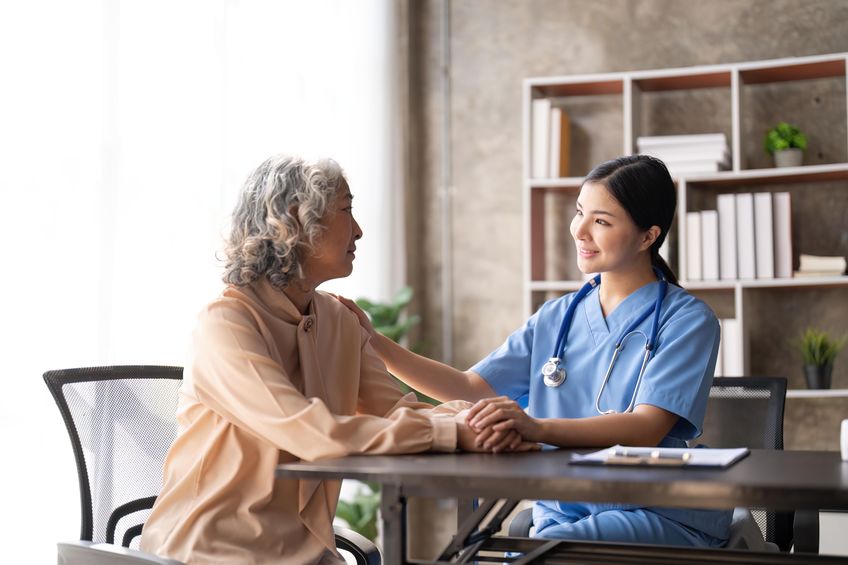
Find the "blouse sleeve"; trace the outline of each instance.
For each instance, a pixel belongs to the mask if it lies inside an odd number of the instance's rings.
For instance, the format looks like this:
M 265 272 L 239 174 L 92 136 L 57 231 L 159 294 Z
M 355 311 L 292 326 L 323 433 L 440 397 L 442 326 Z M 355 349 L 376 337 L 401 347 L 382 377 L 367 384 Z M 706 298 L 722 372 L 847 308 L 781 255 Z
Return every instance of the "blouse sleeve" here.
M 434 424 L 434 450 L 453 450 L 456 445 L 456 427 L 453 418 L 460 412 L 471 407 L 471 403 L 460 400 L 448 402 L 435 406 L 418 401 L 414 393 L 404 394 L 396 380 L 392 377 L 370 344 L 370 336 L 362 330 L 363 342 L 361 356 L 359 400 L 357 409 L 359 413 L 370 414 L 387 417 L 401 409 L 410 409 L 433 418 Z M 448 420 L 452 425 L 441 425 Z
M 672 320 L 662 329 L 655 354 L 647 364 L 642 384 L 637 394 L 636 404 L 650 404 L 674 413 L 680 417 L 669 435 L 685 440 L 692 439 L 700 435 L 715 366 L 720 336 L 719 324 L 714 315 L 706 309 L 697 309 Z
M 382 414 L 361 414 L 350 416 L 333 414 L 320 398 L 306 398 L 293 384 L 285 368 L 273 359 L 253 317 L 242 305 L 232 301 L 222 301 L 211 306 L 202 316 L 193 336 L 192 384 L 200 401 L 234 424 L 269 442 L 282 450 L 308 461 L 357 453 L 412 453 L 431 449 L 452 450 L 456 448 L 456 424 L 452 418 L 415 410 L 418 404 L 399 398 Z M 374 407 L 376 412 L 389 404 L 391 395 L 384 386 L 373 386 L 374 376 L 368 374 L 365 385 L 369 391 L 381 397 Z

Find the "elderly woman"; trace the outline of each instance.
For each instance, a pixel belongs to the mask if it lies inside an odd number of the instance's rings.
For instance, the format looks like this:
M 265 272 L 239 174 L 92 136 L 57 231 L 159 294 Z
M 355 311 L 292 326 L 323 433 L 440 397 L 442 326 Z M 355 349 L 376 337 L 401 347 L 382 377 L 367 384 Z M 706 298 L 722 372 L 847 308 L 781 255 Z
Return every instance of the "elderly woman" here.
M 199 315 L 178 407 L 179 432 L 165 463 L 163 488 L 142 535 L 142 549 L 189 563 L 344 563 L 335 548 L 332 521 L 341 483 L 275 479 L 275 467 L 280 463 L 355 454 L 377 454 L 474 449 L 475 435 L 457 414 L 468 405 L 460 401 L 434 408 L 403 395 L 371 347 L 369 334 L 361 330 L 357 318 L 332 296 L 315 290 L 323 281 L 350 275 L 361 230 L 352 213 L 352 195 L 340 167 L 331 160 L 312 162 L 285 156 L 270 157 L 248 178 L 235 211 L 226 253 L 225 291 Z M 531 448 L 515 433 L 503 439 L 496 450 Z

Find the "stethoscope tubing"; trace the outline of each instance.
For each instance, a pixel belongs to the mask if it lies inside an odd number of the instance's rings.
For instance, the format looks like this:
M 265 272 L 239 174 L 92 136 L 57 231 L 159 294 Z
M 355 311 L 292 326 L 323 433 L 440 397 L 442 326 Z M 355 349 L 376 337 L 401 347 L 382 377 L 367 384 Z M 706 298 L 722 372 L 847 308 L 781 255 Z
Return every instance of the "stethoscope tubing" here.
M 614 409 L 603 411 L 600 406 L 600 402 L 619 355 L 629 337 L 638 333 L 645 337 L 645 351 L 632 397 L 628 406 L 624 412 L 632 412 L 639 389 L 649 360 L 655 351 L 657 343 L 661 307 L 667 292 L 668 282 L 658 269 L 654 269 L 659 279 L 659 287 L 654 304 L 630 324 L 622 333 L 616 343 L 614 352 L 596 397 L 595 407 L 598 413 L 603 415 L 617 413 Z M 555 344 L 554 354 L 545 365 L 550 373 L 549 365 L 555 366 L 557 371 L 561 371 L 563 376 L 561 380 L 548 381 L 543 372 L 543 379 L 547 387 L 558 387 L 565 379 L 565 372 L 561 366 L 564 362 L 565 346 L 566 337 L 572 321 L 577 306 L 582 299 L 601 283 L 601 275 L 596 275 L 585 284 L 576 294 L 566 310 Z M 634 331 L 650 314 L 654 314 L 651 325 L 650 337 L 641 332 Z

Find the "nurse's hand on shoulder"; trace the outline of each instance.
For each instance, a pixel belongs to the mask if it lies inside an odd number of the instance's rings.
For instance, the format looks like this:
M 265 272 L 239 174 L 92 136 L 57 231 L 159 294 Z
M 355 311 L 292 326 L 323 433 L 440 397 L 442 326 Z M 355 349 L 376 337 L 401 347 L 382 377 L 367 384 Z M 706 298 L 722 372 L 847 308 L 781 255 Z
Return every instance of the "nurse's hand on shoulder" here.
M 354 301 L 340 295 L 332 294 L 335 298 L 351 311 L 357 318 L 362 328 L 365 329 L 373 338 L 375 335 L 375 330 L 368 316 Z
M 478 433 L 477 440 L 481 446 L 485 447 L 493 442 L 497 442 L 505 434 L 509 432 L 517 432 L 524 441 L 535 442 L 540 440 L 541 427 L 538 421 L 527 414 L 516 401 L 504 396 L 483 399 L 474 404 L 467 414 L 466 420 L 471 429 Z
M 456 419 L 457 427 L 457 442 L 459 450 L 473 452 L 490 452 L 494 453 L 531 451 L 541 449 L 538 443 L 525 441 L 517 431 L 511 429 L 497 435 L 497 437 L 491 437 L 489 442 L 478 441 L 479 434 L 467 424 L 465 410 L 457 415 Z

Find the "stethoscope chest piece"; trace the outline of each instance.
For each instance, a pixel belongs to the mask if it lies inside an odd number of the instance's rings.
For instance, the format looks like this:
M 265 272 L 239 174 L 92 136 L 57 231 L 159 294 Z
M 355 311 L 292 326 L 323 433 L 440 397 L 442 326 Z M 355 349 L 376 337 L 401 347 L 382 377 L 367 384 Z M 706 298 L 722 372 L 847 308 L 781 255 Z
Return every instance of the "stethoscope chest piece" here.
M 566 380 L 567 376 L 565 369 L 560 365 L 560 359 L 556 357 L 552 357 L 543 365 L 542 369 L 543 381 L 546 386 L 553 388 L 560 386 Z

